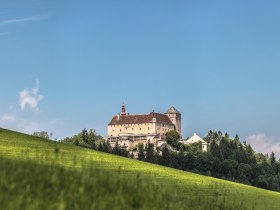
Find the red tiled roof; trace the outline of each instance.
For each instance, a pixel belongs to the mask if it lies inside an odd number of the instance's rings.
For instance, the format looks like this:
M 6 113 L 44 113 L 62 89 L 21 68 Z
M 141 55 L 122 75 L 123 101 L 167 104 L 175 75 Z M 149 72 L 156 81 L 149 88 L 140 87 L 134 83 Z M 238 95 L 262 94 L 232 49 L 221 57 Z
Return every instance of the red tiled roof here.
M 151 123 L 153 122 L 153 118 L 156 118 L 156 123 L 169 124 L 173 124 L 168 116 L 164 114 L 156 113 L 149 113 L 151 114 L 137 115 L 133 115 L 119 116 L 119 118 L 118 120 L 118 116 L 114 116 L 109 125 L 115 125 L 132 124 L 136 124 Z

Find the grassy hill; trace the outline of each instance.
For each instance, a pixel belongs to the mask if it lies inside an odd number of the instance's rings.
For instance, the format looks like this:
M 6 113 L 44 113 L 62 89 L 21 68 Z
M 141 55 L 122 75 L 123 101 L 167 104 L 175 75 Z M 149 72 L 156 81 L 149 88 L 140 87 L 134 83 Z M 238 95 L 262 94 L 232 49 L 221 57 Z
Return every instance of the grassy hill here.
M 270 191 L 204 176 L 121 157 L 42 139 L 0 128 L 0 209 L 57 209 L 61 210 L 70 209 L 196 209 L 280 209 L 280 193 Z

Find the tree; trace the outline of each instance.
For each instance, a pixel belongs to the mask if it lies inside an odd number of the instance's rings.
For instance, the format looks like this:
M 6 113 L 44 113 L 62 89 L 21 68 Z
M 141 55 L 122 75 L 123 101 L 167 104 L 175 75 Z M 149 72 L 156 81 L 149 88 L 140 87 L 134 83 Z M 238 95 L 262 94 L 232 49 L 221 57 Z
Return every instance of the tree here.
M 148 162 L 154 163 L 155 161 L 155 155 L 154 148 L 154 144 L 150 143 L 150 140 L 147 145 L 146 158 L 144 159 Z
M 228 134 L 229 133 L 225 133 L 225 137 L 223 137 L 227 140 L 231 139 L 230 138 Z
M 222 160 L 228 159 L 230 151 L 229 150 L 229 143 L 227 139 L 223 137 L 222 137 L 220 142 L 220 146 L 219 144 L 221 154 Z
M 213 140 L 214 142 L 214 133 L 211 129 L 208 133 L 208 134 L 204 139 L 208 144 L 212 142 Z
M 98 146 L 98 151 L 104 151 L 104 147 L 103 149 L 104 145 L 103 142 L 100 142 Z
M 176 152 L 170 152 L 169 161 L 167 166 L 170 167 L 178 169 L 179 168 L 178 153 Z
M 70 144 L 72 144 L 79 146 L 85 147 L 96 150 L 96 149 L 102 151 L 105 149 L 107 152 L 107 148 L 108 148 L 104 143 L 105 141 L 102 136 L 98 135 L 95 131 L 96 130 L 90 129 L 88 132 L 87 129 L 83 129 L 80 133 L 77 134 L 72 137 L 67 137 L 64 139 L 59 141 Z M 104 146 L 106 147 L 104 148 L 103 148 Z
M 263 162 L 266 162 L 266 156 L 265 155 L 261 153 L 258 153 L 255 155 L 257 163 L 259 164 Z
M 182 171 L 185 167 L 185 159 L 184 150 L 182 146 L 179 151 L 179 153 L 177 157 L 178 159 L 178 165 L 179 169 L 182 169 Z
M 42 138 L 49 139 L 52 137 L 52 133 L 49 134 L 49 133 L 45 131 L 40 131 L 42 132 L 34 132 L 33 135 L 34 136 Z
M 173 147 L 176 147 L 177 149 L 179 141 L 181 137 L 180 138 L 180 134 L 176 131 L 174 130 L 172 131 L 167 132 L 165 136 L 166 136 L 166 138 L 167 144 L 168 144 Z
M 231 180 L 236 178 L 237 177 L 237 173 L 238 163 L 236 160 L 227 159 L 223 161 L 222 165 L 222 169 L 223 173 L 227 178 Z
M 245 148 L 246 153 L 249 165 L 250 164 L 255 164 L 256 162 L 256 160 L 255 153 L 250 144 L 248 145 L 244 144 L 246 145 Z
M 170 165 L 170 161 L 171 157 L 170 156 L 170 152 L 167 146 L 168 145 L 165 145 L 162 150 L 162 154 L 161 163 L 163 165 L 168 166 Z
M 138 160 L 144 160 L 145 158 L 144 150 L 144 146 L 141 142 L 138 146 Z
M 238 135 L 236 133 L 234 140 L 239 142 L 239 140 L 240 140 Z
M 132 150 L 131 153 L 129 155 L 130 158 L 133 159 L 134 159 L 134 152 Z
M 80 143 L 78 138 L 74 138 L 73 140 L 75 141 L 73 141 L 74 145 L 79 146 L 80 146 Z
M 264 175 L 260 175 L 257 180 L 256 185 L 256 186 L 261 188 L 268 189 L 269 184 L 267 179 Z
M 111 152 L 112 149 L 110 144 L 108 140 L 106 141 L 102 141 L 103 145 L 103 151 L 108 153 L 112 153 Z
M 92 129 L 91 128 L 88 132 L 88 141 L 90 142 L 88 142 L 90 146 L 91 149 L 97 149 L 97 142 L 99 138 L 95 131 Z
M 222 157 L 220 149 L 216 141 L 214 140 L 212 141 L 211 142 L 209 146 L 209 152 L 215 157 L 220 158 L 218 159 L 222 160 Z
M 276 161 L 275 153 L 273 151 L 270 156 L 270 164 L 273 165 Z
M 245 184 L 249 184 L 251 179 L 252 173 L 252 168 L 249 164 L 241 163 L 240 163 L 238 167 L 238 180 L 243 183 Z
M 83 128 L 81 135 L 82 141 L 86 144 L 90 143 L 89 142 L 89 138 L 88 133 L 86 127 L 84 130 Z
M 217 157 L 214 157 L 213 160 L 212 168 L 211 172 L 211 176 L 212 175 L 216 177 L 220 177 L 221 175 L 222 164 L 221 160 Z
M 213 156 L 209 153 L 208 153 L 201 152 L 197 154 L 196 157 L 194 164 L 195 164 L 195 169 L 199 171 L 204 173 L 209 174 L 212 168 L 213 162 Z
M 195 162 L 196 158 L 193 152 L 187 152 L 185 155 L 185 169 L 188 170 L 193 170 L 195 167 Z
M 280 162 L 276 162 L 272 164 L 272 169 L 273 167 L 274 174 L 278 174 L 280 177 Z M 280 185 L 280 182 L 279 183 Z
M 112 150 L 112 153 L 118 155 L 119 155 L 120 151 L 120 148 L 121 150 L 119 143 L 118 142 L 118 140 Z

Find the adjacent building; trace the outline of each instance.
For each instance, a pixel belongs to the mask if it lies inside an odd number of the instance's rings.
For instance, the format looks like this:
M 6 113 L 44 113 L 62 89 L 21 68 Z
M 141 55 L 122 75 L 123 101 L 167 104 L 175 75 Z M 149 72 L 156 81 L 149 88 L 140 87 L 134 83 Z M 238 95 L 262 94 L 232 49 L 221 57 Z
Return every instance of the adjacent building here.
M 207 152 L 207 142 L 205 141 L 195 133 L 194 134 L 194 135 L 188 139 L 183 141 L 181 141 L 181 143 L 188 144 L 199 143 L 199 141 L 202 145 L 202 150 L 203 152 Z

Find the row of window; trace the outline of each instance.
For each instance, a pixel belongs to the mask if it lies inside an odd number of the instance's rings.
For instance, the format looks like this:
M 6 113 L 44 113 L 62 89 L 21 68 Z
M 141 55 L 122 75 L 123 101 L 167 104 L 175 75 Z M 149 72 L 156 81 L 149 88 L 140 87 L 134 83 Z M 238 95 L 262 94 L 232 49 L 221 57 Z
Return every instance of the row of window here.
M 168 132 L 172 129 L 163 128 L 162 131 L 164 132 Z M 122 132 L 122 129 L 118 130 L 121 132 Z M 113 132 L 115 132 L 114 128 L 112 131 Z M 132 128 L 132 131 L 134 131 L 134 128 Z M 139 128 L 140 131 L 143 129 Z M 127 128 L 124 129 L 127 131 Z M 150 130 L 149 127 L 148 130 Z M 150 134 L 149 132 L 148 134 Z
M 137 126 L 144 125 L 149 125 L 153 123 L 143 123 L 141 124 L 128 124 L 116 125 L 112 125 L 110 126 L 115 127 L 122 126 L 120 127 L 129 126 L 134 126 L 139 125 Z
M 132 128 L 132 131 L 134 131 L 134 128 Z M 122 132 L 122 129 L 120 129 L 120 132 Z M 115 132 L 114 128 L 112 131 Z M 127 128 L 124 129 L 127 131 Z M 142 130 L 140 127 L 139 130 Z M 148 130 L 150 130 L 149 127 Z
M 161 134 L 164 136 L 167 134 L 163 133 Z M 135 140 L 138 140 L 136 139 L 140 137 L 135 137 Z M 113 135 L 109 135 L 112 137 L 113 137 Z M 149 135 L 150 135 L 150 133 L 146 134 Z
M 139 125 L 137 126 L 144 125 L 150 125 L 153 123 L 144 123 L 142 124 L 130 124 L 116 125 L 110 125 L 113 127 L 120 127 L 118 126 L 122 127 L 129 126 L 129 127 Z M 162 126 L 167 125 L 162 123 L 158 125 Z M 175 119 L 171 119 L 173 123 L 174 120 Z

